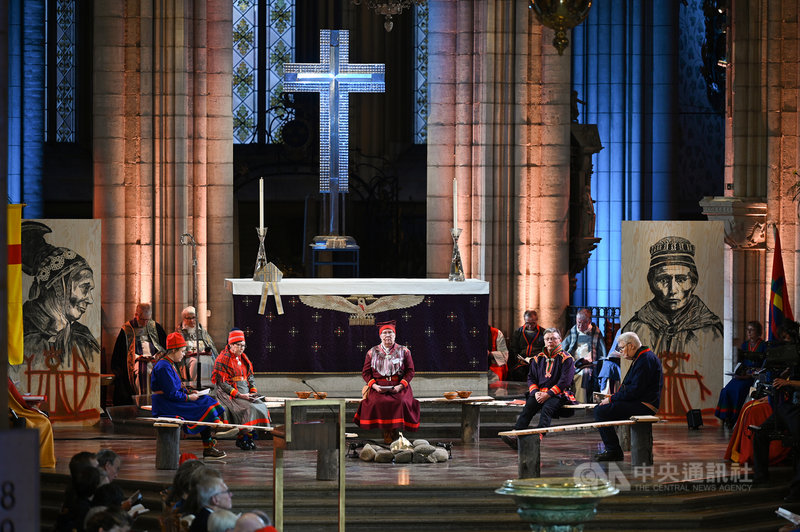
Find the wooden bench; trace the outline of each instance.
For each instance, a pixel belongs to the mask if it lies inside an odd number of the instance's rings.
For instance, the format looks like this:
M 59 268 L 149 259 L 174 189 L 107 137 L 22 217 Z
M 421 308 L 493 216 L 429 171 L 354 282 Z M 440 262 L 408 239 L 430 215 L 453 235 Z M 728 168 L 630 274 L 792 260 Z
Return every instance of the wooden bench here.
M 631 452 L 631 464 L 640 466 L 653 464 L 653 448 L 652 425 L 661 420 L 655 416 L 634 416 L 629 419 L 569 425 L 565 425 L 519 430 L 504 431 L 499 433 L 500 436 L 516 437 L 518 445 L 518 474 L 519 478 L 541 477 L 541 465 L 540 452 L 541 442 L 540 435 L 565 432 L 591 430 L 602 427 L 610 427 L 629 426 L 631 430 L 630 448 Z
M 475 444 L 479 443 L 480 437 L 480 408 L 483 406 L 491 406 L 505 408 L 517 408 L 520 410 L 524 407 L 524 403 L 520 404 L 505 400 L 495 400 L 491 398 L 471 398 L 462 400 L 462 409 L 462 442 Z M 587 411 L 592 410 L 597 405 L 593 403 L 581 403 L 577 404 L 570 404 L 562 406 L 561 410 Z
M 214 429 L 223 429 L 227 431 L 231 429 L 257 430 L 263 432 L 273 432 L 273 426 L 258 426 L 204 422 L 165 417 L 150 418 L 144 417 L 138 419 L 152 423 L 156 430 L 156 456 L 155 465 L 156 469 L 174 470 L 178 468 L 180 453 L 180 429 L 182 425 L 195 425 L 204 426 Z

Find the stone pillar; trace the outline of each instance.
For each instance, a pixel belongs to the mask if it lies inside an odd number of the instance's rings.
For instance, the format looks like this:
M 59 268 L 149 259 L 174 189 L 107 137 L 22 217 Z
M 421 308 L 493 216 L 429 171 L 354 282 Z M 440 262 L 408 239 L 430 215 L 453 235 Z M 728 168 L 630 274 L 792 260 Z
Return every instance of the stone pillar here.
M 103 344 L 109 352 L 120 325 L 131 317 L 137 301 L 153 301 L 155 318 L 169 331 L 176 325 L 181 308 L 192 302 L 191 247 L 180 245 L 180 235 L 190 232 L 198 243 L 198 315 L 202 318 L 213 309 L 214 319 L 206 325 L 215 338 L 224 335 L 232 323 L 232 302 L 224 290 L 224 278 L 233 275 L 232 215 L 231 6 L 221 0 L 135 0 L 120 2 L 95 1 L 94 48 L 94 141 L 95 217 L 103 219 Z
M 428 130 L 428 277 L 447 277 L 452 249 L 449 230 L 452 225 L 452 178 L 459 179 L 459 225 L 464 231 L 459 242 L 466 275 L 491 282 L 490 317 L 494 325 L 507 332 L 520 324 L 524 308 L 538 308 L 541 324 L 562 324 L 568 300 L 568 195 L 569 171 L 569 94 L 570 67 L 569 54 L 560 57 L 550 43 L 552 36 L 549 29 L 543 37 L 541 26 L 524 3 L 495 0 L 460 2 L 453 0 L 432 0 L 429 4 L 429 86 L 430 112 Z

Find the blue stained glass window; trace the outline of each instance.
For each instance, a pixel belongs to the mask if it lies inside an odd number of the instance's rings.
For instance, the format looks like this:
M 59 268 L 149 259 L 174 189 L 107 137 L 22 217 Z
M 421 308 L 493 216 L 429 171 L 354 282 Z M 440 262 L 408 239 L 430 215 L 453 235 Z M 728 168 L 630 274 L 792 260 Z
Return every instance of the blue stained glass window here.
M 281 103 L 283 70 L 284 63 L 294 62 L 295 48 L 295 0 L 233 0 L 233 131 L 234 143 L 239 144 L 262 142 L 276 142 L 280 140 L 280 129 L 286 116 L 286 110 Z
M 415 106 L 414 113 L 414 140 L 416 144 L 425 144 L 427 137 L 428 95 L 428 3 L 422 3 L 414 5 L 415 23 L 414 32 L 415 54 L 415 86 L 414 102 Z
M 76 11 L 75 0 L 56 0 L 55 35 L 55 101 L 54 124 L 47 124 L 47 127 L 54 127 L 56 142 L 76 142 L 76 116 L 75 112 L 76 90 Z

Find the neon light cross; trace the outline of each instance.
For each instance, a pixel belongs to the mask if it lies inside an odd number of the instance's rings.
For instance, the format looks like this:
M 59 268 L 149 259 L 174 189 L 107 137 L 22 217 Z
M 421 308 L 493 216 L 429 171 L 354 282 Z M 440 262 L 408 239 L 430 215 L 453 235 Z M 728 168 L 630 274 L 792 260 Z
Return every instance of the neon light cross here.
M 348 192 L 349 150 L 349 93 L 354 92 L 385 92 L 385 64 L 349 64 L 349 30 L 320 30 L 320 64 L 290 63 L 284 65 L 284 80 L 283 91 L 288 92 L 320 92 L 320 192 L 329 194 L 329 234 L 337 235 L 339 231 L 339 194 Z

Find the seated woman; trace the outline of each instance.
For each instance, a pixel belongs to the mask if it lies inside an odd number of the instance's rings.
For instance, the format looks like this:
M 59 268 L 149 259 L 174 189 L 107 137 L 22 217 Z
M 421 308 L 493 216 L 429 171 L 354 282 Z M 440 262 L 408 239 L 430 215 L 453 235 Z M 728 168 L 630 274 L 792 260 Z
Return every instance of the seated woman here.
M 167 336 L 167 351 L 165 356 L 154 365 L 151 376 L 152 402 L 152 412 L 154 417 L 173 417 L 189 420 L 216 423 L 223 423 L 224 409 L 212 396 L 189 393 L 182 383 L 176 364 L 182 361 L 186 351 L 186 342 L 181 333 L 175 332 Z M 207 459 L 220 459 L 226 456 L 226 452 L 216 449 L 211 429 L 207 426 L 183 424 L 183 430 L 189 434 L 200 434 L 204 446 L 203 457 Z
M 389 443 L 396 439 L 398 430 L 402 428 L 409 431 L 416 431 L 419 427 L 420 406 L 409 385 L 415 373 L 410 351 L 407 347 L 395 343 L 396 329 L 394 322 L 379 324 L 379 336 L 382 342 L 367 352 L 362 372 L 366 385 L 362 394 L 363 398 L 354 417 L 355 424 L 366 429 L 378 428 L 383 430 L 385 443 Z
M 256 400 L 257 394 L 252 364 L 244 352 L 246 346 L 244 332 L 238 329 L 234 329 L 229 334 L 228 343 L 216 359 L 211 379 L 216 388 L 216 397 L 225 408 L 228 414 L 230 422 L 243 425 L 262 426 L 269 426 L 271 422 L 269 411 L 264 403 Z M 254 440 L 254 432 L 243 429 L 238 434 L 236 445 L 243 450 L 254 450 L 256 446 Z
M 747 397 L 753 382 L 752 372 L 763 364 L 763 355 L 744 358 L 740 362 L 739 371 L 734 375 L 731 380 L 721 391 L 715 414 L 727 427 L 732 428 Z M 762 325 L 756 321 L 749 321 L 746 326 L 746 332 L 747 340 L 741 345 L 740 351 L 750 353 L 765 353 L 767 345 L 762 339 Z
M 36 410 L 27 407 L 26 402 L 10 378 L 8 380 L 8 396 L 9 408 L 20 418 L 25 418 L 27 428 L 35 428 L 39 431 L 40 467 L 49 468 L 54 468 L 56 465 L 56 460 L 54 452 L 54 445 L 53 430 L 49 419 L 43 414 Z

